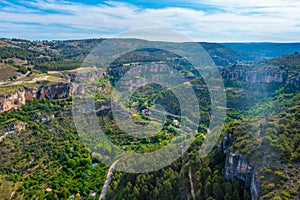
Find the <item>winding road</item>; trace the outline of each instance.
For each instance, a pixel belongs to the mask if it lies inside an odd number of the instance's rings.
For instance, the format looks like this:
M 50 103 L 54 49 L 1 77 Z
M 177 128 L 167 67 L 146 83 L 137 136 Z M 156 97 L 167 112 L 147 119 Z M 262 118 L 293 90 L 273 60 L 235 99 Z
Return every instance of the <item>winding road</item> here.
M 191 193 L 193 200 L 195 200 L 195 196 L 194 187 L 192 180 L 192 177 L 191 168 L 189 168 L 189 177 L 191 189 Z
M 102 191 L 100 195 L 99 200 L 105 199 L 106 193 L 107 195 L 107 190 L 111 180 L 112 175 L 115 169 L 115 167 L 117 163 L 120 160 L 116 160 L 110 167 L 108 172 L 106 178 L 104 185 L 102 189 Z

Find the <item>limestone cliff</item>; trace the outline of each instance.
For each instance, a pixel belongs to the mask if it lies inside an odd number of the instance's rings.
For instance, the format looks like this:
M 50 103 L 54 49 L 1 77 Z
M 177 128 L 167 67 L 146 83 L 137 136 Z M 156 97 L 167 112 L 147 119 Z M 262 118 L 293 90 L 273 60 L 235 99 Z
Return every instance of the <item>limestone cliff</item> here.
M 0 97 L 0 112 L 9 111 L 9 110 L 18 108 L 25 104 L 29 101 L 31 101 L 35 98 L 40 99 L 46 98 L 48 99 L 52 99 L 69 98 L 72 94 L 72 90 L 70 84 L 66 83 L 54 83 L 50 85 L 45 85 L 39 86 L 35 88 L 26 88 L 28 87 L 21 88 L 12 92 L 9 92 L 5 94 L 1 94 Z
M 64 76 L 60 77 L 63 82 L 49 82 L 37 81 L 38 86 L 31 88 L 25 87 L 19 87 L 19 89 L 14 90 L 10 92 L 1 92 L 0 97 L 0 112 L 8 111 L 16 108 L 20 107 L 28 102 L 33 100 L 34 98 L 38 99 L 42 99 L 44 98 L 52 100 L 53 99 L 57 99 L 68 98 L 72 96 L 72 94 L 82 95 L 86 94 L 85 93 L 84 87 L 82 83 L 88 82 L 92 82 L 103 73 L 99 71 L 93 71 L 89 72 L 84 72 L 77 74 L 69 74 L 68 76 Z
M 262 66 L 262 69 L 258 69 L 254 66 L 246 66 L 240 65 L 242 66 L 234 66 L 224 69 L 221 70 L 222 77 L 226 80 L 230 80 L 233 81 L 237 80 L 252 83 L 273 83 L 290 84 L 296 87 L 299 87 L 300 83 L 300 76 L 297 76 L 283 70 L 274 69 L 270 68 L 265 70 Z
M 255 178 L 255 167 L 254 163 L 250 162 L 247 155 L 244 155 L 239 153 L 235 153 L 230 151 L 230 146 L 234 140 L 233 136 L 234 135 L 230 133 L 226 133 L 223 143 L 223 148 L 226 155 L 226 159 L 224 172 L 225 180 L 230 181 L 234 180 L 235 179 L 239 181 L 240 183 L 245 185 L 245 187 L 250 188 L 251 195 L 251 199 L 254 200 L 258 198 L 258 193 L 259 189 Z
M 71 96 L 72 94 L 72 89 L 70 84 L 66 83 L 56 83 L 58 84 L 49 85 L 40 87 L 36 93 L 36 98 L 39 99 L 47 98 L 48 99 L 56 99 L 67 98 Z
M 242 154 L 237 154 L 231 153 L 229 152 L 226 157 L 225 170 L 225 179 L 228 181 L 235 179 L 244 184 L 248 188 L 250 188 L 251 195 L 251 199 L 254 200 L 258 198 L 258 191 L 259 189 L 256 182 L 255 177 L 255 169 L 253 164 L 249 161 L 247 156 Z

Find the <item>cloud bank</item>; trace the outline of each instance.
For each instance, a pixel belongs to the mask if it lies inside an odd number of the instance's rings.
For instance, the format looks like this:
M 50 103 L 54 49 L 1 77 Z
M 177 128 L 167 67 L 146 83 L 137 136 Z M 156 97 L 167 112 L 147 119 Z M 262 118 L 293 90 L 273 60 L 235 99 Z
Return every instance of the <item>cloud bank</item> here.
M 177 31 L 197 41 L 213 41 L 217 42 L 230 41 L 300 41 L 300 15 L 298 14 L 300 9 L 300 1 L 296 0 L 251 0 L 253 1 L 240 0 L 220 1 L 222 0 L 184 1 L 176 0 L 169 4 L 165 1 L 165 6 L 157 8 L 148 4 L 145 6 L 143 2 L 137 3 L 132 3 L 112 1 L 108 1 L 97 4 L 93 4 L 77 3 L 68 1 L 48 0 L 42 0 L 30 1 L 21 0 L 17 1 L 2 1 L 0 4 L 0 37 L 13 37 L 31 39 L 64 39 L 110 37 L 122 32 L 132 29 L 150 27 L 163 28 Z

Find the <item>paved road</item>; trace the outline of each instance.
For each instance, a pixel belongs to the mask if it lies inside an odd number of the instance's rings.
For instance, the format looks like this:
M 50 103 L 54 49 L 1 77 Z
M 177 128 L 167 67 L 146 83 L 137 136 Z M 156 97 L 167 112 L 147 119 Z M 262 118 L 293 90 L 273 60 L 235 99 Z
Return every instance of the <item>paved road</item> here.
M 189 177 L 191 189 L 191 193 L 193 200 L 195 200 L 195 196 L 194 187 L 192 180 L 192 177 L 191 168 L 189 168 Z
M 7 136 L 5 135 L 4 135 L 0 137 L 0 142 Z
M 18 75 L 17 79 L 16 79 L 12 81 L 4 81 L 0 82 L 0 86 L 6 84 L 11 84 L 16 82 L 16 81 L 26 77 L 30 72 L 28 72 L 25 74 Z
M 4 133 L 6 134 L 0 137 L 0 143 L 8 134 L 9 133 Z
M 110 183 L 111 179 L 111 177 L 115 169 L 115 167 L 117 163 L 120 160 L 116 160 L 110 167 L 105 181 L 104 185 L 102 189 L 101 196 L 100 194 L 99 200 L 104 199 L 106 195 L 108 187 Z

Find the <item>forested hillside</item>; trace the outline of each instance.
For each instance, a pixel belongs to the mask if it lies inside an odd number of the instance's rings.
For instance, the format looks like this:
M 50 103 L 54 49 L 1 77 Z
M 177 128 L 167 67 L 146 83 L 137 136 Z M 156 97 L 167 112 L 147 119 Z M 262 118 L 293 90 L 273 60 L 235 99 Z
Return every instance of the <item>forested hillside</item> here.
M 298 52 L 267 60 L 250 62 L 252 55 L 236 51 L 218 44 L 200 43 L 208 52 L 216 63 L 224 81 L 227 105 L 225 122 L 222 133 L 212 151 L 202 159 L 199 155 L 199 149 L 210 132 L 208 128 L 211 116 L 211 105 L 210 92 L 203 78 L 186 59 L 172 53 L 157 49 L 142 49 L 128 53 L 115 60 L 99 77 L 94 66 L 82 66 L 83 60 L 102 39 L 62 41 L 34 41 L 1 39 L 0 48 L 0 190 L 0 199 L 99 199 L 110 167 L 102 164 L 96 149 L 107 153 L 113 151 L 90 133 L 82 137 L 76 130 L 73 112 L 79 112 L 84 115 L 94 114 L 98 122 L 111 142 L 120 149 L 131 152 L 153 152 L 171 143 L 181 132 L 182 123 L 180 102 L 171 90 L 156 84 L 151 84 L 138 88 L 131 97 L 129 102 L 121 107 L 122 111 L 130 113 L 132 121 L 140 126 L 149 125 L 154 129 L 163 122 L 163 126 L 156 134 L 146 138 L 141 138 L 129 135 L 118 126 L 111 107 L 113 88 L 123 75 L 142 64 L 153 66 L 154 71 L 167 66 L 178 71 L 185 79 L 184 85 L 190 86 L 195 93 L 199 106 L 200 120 L 194 133 L 195 137 L 187 151 L 179 151 L 181 156 L 170 165 L 150 173 L 127 173 L 116 170 L 112 173 L 105 199 L 154 199 L 194 199 L 226 200 L 259 199 L 300 199 L 300 96 L 299 77 L 300 61 Z M 95 104 L 96 112 L 84 107 L 74 111 L 74 94 L 90 95 Z M 95 93 L 91 94 L 76 84 L 76 77 L 83 74 L 89 87 L 95 87 Z M 162 120 L 155 104 L 163 107 L 166 112 L 166 118 Z M 176 83 L 172 89 L 179 89 L 182 85 Z M 82 141 L 91 141 L 94 147 L 87 145 Z M 134 74 L 129 74 L 127 78 L 138 77 Z M 265 48 L 273 52 L 267 43 Z

